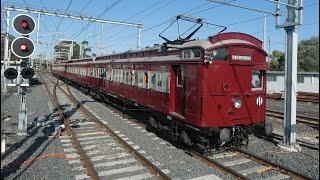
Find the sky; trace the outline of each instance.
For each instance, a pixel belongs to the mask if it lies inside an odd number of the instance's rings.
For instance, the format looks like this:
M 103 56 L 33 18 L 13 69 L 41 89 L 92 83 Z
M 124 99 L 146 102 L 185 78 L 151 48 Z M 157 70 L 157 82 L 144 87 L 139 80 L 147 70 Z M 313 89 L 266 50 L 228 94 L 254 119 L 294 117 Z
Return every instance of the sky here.
M 2 13 L 1 14 L 1 31 L 5 31 L 5 24 L 4 20 L 6 19 L 4 8 L 12 3 L 14 6 L 60 13 L 65 14 L 80 15 L 94 18 L 138 24 L 142 24 L 141 33 L 141 48 L 157 44 L 161 44 L 165 41 L 158 36 L 173 22 L 175 16 L 182 14 L 203 19 L 205 22 L 228 27 L 224 32 L 240 32 L 249 34 L 263 41 L 264 12 L 266 13 L 266 52 L 277 50 L 284 51 L 285 47 L 285 30 L 282 28 L 277 29 L 275 26 L 275 17 L 268 13 L 274 13 L 276 9 L 275 4 L 266 0 L 217 0 L 221 2 L 229 2 L 235 5 L 248 7 L 259 10 L 263 12 L 259 12 L 220 4 L 204 0 L 1 0 Z M 49 59 L 53 59 L 53 47 L 63 39 L 73 40 L 79 42 L 84 40 L 88 41 L 92 51 L 98 55 L 137 49 L 138 29 L 137 27 L 95 22 L 91 22 L 51 16 L 41 15 L 40 19 L 39 42 L 43 44 L 36 45 L 36 50 L 33 57 L 43 54 Z M 304 0 L 303 24 L 298 27 L 298 39 L 299 41 L 308 39 L 313 36 L 319 36 L 319 0 Z M 195 24 L 184 21 L 179 21 L 179 26 L 175 21 L 163 34 L 167 39 L 174 40 Z M 191 38 L 198 39 L 205 39 L 210 36 L 217 34 L 222 28 L 215 26 L 206 24 Z M 13 29 L 11 25 L 12 19 L 22 12 L 11 11 L 10 16 L 10 29 L 9 33 L 19 38 L 19 36 Z M 282 5 L 280 9 L 281 13 L 280 23 L 283 24 L 286 16 L 286 8 Z M 36 38 L 37 32 L 30 34 L 30 38 L 36 42 Z M 31 16 L 37 21 L 37 14 L 30 13 Z M 188 35 L 189 30 L 184 36 Z

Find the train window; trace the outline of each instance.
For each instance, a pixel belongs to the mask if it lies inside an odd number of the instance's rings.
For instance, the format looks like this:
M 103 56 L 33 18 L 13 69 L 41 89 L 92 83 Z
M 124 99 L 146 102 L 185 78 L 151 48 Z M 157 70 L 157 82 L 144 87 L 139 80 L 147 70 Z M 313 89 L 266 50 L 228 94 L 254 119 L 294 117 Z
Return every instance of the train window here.
M 131 70 L 129 76 L 129 80 L 132 84 L 133 78 L 133 72 Z
M 148 73 L 146 72 L 144 72 L 143 81 L 143 86 L 146 87 L 148 86 Z
M 168 93 L 169 91 L 170 75 L 169 73 L 163 73 L 162 76 L 163 76 L 162 81 L 162 83 L 163 81 L 162 86 L 163 84 L 161 92 L 163 92 Z
M 95 77 L 98 78 L 99 78 L 99 68 L 97 68 L 96 71 Z
M 134 77 L 133 78 L 134 80 L 133 85 L 138 85 L 138 73 L 136 72 L 134 72 Z
M 157 73 L 157 90 L 160 90 L 161 92 L 162 82 L 162 73 Z
M 207 59 L 208 58 L 211 60 L 219 60 L 226 61 L 228 57 L 228 48 L 217 48 L 219 49 L 215 49 L 209 52 L 206 52 L 205 58 Z
M 263 71 L 261 71 L 253 70 L 252 73 L 252 90 L 262 90 L 262 84 L 263 80 L 262 82 L 263 78 L 262 80 L 263 74 L 262 75 Z
M 119 69 L 119 82 L 122 83 L 123 81 L 123 70 L 121 69 Z
M 183 53 L 183 58 L 186 59 L 191 59 L 192 57 L 192 51 L 190 50 L 184 50 Z
M 182 87 L 183 86 L 182 82 L 183 84 L 182 77 L 182 73 L 180 68 L 178 69 L 177 70 L 177 75 L 176 79 L 177 83 L 176 81 L 176 87 Z
M 125 83 L 128 84 L 129 84 L 129 72 L 127 70 L 125 73 Z
M 166 80 L 167 78 L 166 85 L 166 90 L 165 88 L 166 91 L 164 92 L 169 93 L 170 91 L 170 73 L 166 73 Z
M 156 83 L 156 73 L 155 72 L 151 72 L 151 76 L 150 80 L 151 80 L 150 84 L 150 88 L 153 89 L 155 89 Z
M 195 49 L 197 50 L 193 50 L 194 58 L 200 58 L 201 56 L 201 50 L 199 49 Z
M 114 70 L 113 71 L 113 79 L 116 83 L 117 81 L 117 73 L 118 73 L 116 69 Z
M 127 71 L 123 70 L 122 75 L 122 82 L 124 83 L 128 82 L 126 80 L 126 72 Z
M 104 71 L 103 73 L 103 68 L 100 68 L 100 78 L 103 79 L 104 79 L 105 75 Z
M 105 74 L 106 80 L 109 80 L 109 69 L 107 67 L 105 70 Z
M 121 59 L 125 59 L 126 58 L 126 54 L 121 54 L 120 57 Z
M 138 84 L 139 82 L 138 86 L 141 87 L 143 86 L 143 72 L 139 72 L 138 75 L 139 75 L 139 79 Z

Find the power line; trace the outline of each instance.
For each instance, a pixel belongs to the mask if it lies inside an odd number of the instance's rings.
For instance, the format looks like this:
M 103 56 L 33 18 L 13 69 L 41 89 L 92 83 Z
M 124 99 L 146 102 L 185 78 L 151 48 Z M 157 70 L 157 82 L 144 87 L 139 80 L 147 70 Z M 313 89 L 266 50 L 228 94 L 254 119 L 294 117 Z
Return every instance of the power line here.
M 252 21 L 264 18 L 264 16 L 259 17 L 250 19 L 249 19 L 242 21 L 231 23 L 227 25 L 224 26 L 231 26 L 239 24 L 241 24 Z M 118 40 L 123 40 L 124 39 L 133 37 L 136 33 L 132 33 L 134 34 L 127 35 L 117 39 L 117 40 L 112 41 L 110 42 L 115 42 Z M 157 25 L 143 31 L 142 32 L 143 34 L 144 32 L 159 26 L 163 24 L 158 24 L 160 25 Z M 303 7 L 308 7 L 313 6 L 318 4 L 320 3 L 314 3 L 312 4 L 306 5 Z M 206 30 L 200 31 L 199 32 L 199 33 L 207 31 L 214 29 L 217 29 L 217 27 L 213 28 L 211 28 Z M 115 43 L 113 44 L 109 45 L 112 46 L 116 45 L 116 43 Z M 272 15 L 267 15 L 267 17 L 270 16 Z M 152 42 L 156 41 L 155 39 L 154 41 L 150 41 Z M 270 32 L 269 30 L 268 32 Z M 145 44 L 145 41 L 144 42 Z
M 54 21 L 53 20 L 51 16 L 49 17 L 52 22 L 56 28 L 58 28 Z M 44 9 L 47 11 L 48 11 L 45 6 L 42 0 L 40 0 L 41 4 L 42 4 Z
M 148 29 L 142 31 L 141 33 L 143 33 L 154 28 L 161 26 L 161 25 L 166 24 L 170 22 L 170 20 L 166 20 L 168 21 L 165 21 Z M 186 14 L 193 11 L 194 10 L 204 6 L 205 5 L 209 4 L 208 3 L 204 3 L 206 4 L 203 4 L 192 9 L 187 11 L 184 13 L 182 14 Z M 125 39 L 125 38 L 130 37 L 136 34 L 137 33 L 135 33 L 122 37 L 119 39 L 112 41 L 110 42 L 116 42 L 114 41 Z M 224 6 L 222 5 L 218 5 L 211 7 L 201 11 L 199 11 L 195 13 L 192 14 L 194 14 L 198 13 L 211 9 L 221 6 Z M 114 36 L 119 34 L 119 33 L 116 34 L 111 36 L 112 37 L 116 37 Z M 228 2 L 231 2 L 236 1 L 234 0 L 230 1 Z M 170 3 L 173 1 L 168 2 Z M 209 3 L 211 3 L 210 1 Z
M 80 14 L 84 11 L 93 0 L 90 0 L 84 7 L 81 11 Z M 70 28 L 68 27 L 72 27 L 71 26 L 75 21 L 77 19 L 74 19 L 63 32 L 64 33 Z M 62 38 L 64 36 L 63 34 Z
M 97 18 L 99 18 L 103 16 L 109 11 L 113 8 L 119 3 L 123 0 L 118 0 L 115 2 L 110 6 L 105 9 L 101 14 L 96 17 Z M 74 35 L 71 36 L 71 39 L 75 39 L 77 37 L 81 34 L 82 34 L 84 30 L 88 28 L 93 22 L 89 22 L 86 27 L 81 30 L 80 31 L 77 35 L 73 38 Z
M 168 5 L 174 1 L 176 0 L 172 0 L 170 1 L 164 5 L 155 10 L 149 14 L 140 19 L 140 20 L 136 21 L 137 23 L 142 21 L 144 19 L 146 18 L 144 17 L 149 17 L 156 12 L 161 9 Z M 119 34 L 129 28 L 126 28 L 117 33 L 110 36 L 111 37 L 115 37 Z M 166 21 L 166 23 L 168 22 L 170 21 Z M 143 32 L 145 32 L 144 30 Z

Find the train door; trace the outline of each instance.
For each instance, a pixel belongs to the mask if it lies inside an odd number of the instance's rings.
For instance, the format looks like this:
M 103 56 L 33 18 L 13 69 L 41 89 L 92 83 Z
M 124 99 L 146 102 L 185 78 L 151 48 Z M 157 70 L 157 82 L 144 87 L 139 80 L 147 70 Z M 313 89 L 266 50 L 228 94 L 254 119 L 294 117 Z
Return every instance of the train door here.
M 185 66 L 175 65 L 173 68 L 175 75 L 176 79 L 175 80 L 175 101 L 174 106 L 175 112 L 183 116 L 184 116 L 185 112 L 185 77 Z

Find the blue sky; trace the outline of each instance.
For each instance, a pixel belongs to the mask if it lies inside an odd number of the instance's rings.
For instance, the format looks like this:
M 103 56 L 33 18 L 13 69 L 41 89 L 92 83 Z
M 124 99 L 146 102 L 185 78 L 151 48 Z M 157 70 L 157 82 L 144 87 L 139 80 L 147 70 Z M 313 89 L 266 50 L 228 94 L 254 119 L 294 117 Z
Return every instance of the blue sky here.
M 264 14 L 259 12 L 252 11 L 224 5 L 218 6 L 219 4 L 205 0 L 1 0 L 2 8 L 11 3 L 17 6 L 22 7 L 30 6 L 32 8 L 54 11 L 65 13 L 67 9 L 70 14 L 82 14 L 91 17 L 98 17 L 109 20 L 143 24 L 141 38 L 141 47 L 151 46 L 154 44 L 160 44 L 164 42 L 158 35 L 168 26 L 170 25 L 172 17 L 181 14 L 185 14 L 202 18 L 207 22 L 227 26 L 226 32 L 239 32 L 248 33 L 263 41 L 263 28 Z M 35 55 L 42 53 L 50 58 L 53 54 L 53 50 L 54 44 L 58 43 L 61 39 L 71 39 L 77 41 L 88 40 L 93 52 L 100 54 L 125 51 L 131 49 L 136 49 L 137 41 L 137 28 L 119 25 L 103 24 L 103 42 L 104 50 L 96 48 L 100 45 L 101 31 L 101 23 L 91 23 L 83 21 L 57 17 L 53 17 L 42 15 L 40 23 L 40 36 L 39 41 L 47 44 L 37 45 Z M 299 26 L 298 40 L 302 40 L 319 35 L 319 0 L 304 0 L 303 26 Z M 276 50 L 284 51 L 285 45 L 285 33 L 284 29 L 275 29 L 275 17 L 271 15 L 267 15 L 267 41 L 270 36 L 270 47 L 271 51 Z M 236 0 L 230 3 L 238 5 L 245 6 L 269 12 L 275 12 L 275 4 L 264 0 Z M 220 31 L 221 29 L 214 26 L 206 25 L 192 38 L 203 39 Z M 177 25 L 175 24 L 165 32 L 166 37 L 173 39 L 178 36 L 177 29 Z M 180 22 L 180 33 L 189 28 L 191 24 L 184 22 Z M 284 23 L 285 13 L 285 6 L 281 6 L 281 22 Z M 36 41 L 36 31 L 29 37 Z M 10 33 L 17 37 L 18 36 L 10 26 Z M 11 19 L 20 12 L 12 12 Z M 30 14 L 32 17 L 37 18 L 36 14 Z M 61 34 L 51 35 L 55 32 L 59 32 Z M 5 27 L 2 20 L 2 30 Z M 219 0 L 229 2 L 233 0 Z M 5 17 L 2 12 L 1 19 Z

